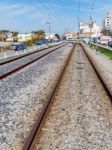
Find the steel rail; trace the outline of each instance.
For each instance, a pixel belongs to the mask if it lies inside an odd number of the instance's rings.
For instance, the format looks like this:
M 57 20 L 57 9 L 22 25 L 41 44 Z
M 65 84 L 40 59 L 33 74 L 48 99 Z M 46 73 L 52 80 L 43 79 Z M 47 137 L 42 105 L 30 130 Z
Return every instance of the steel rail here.
M 31 61 L 16 68 L 1 75 L 0 74 L 0 79 L 3 79 L 13 74 L 14 73 L 15 73 L 21 70 L 22 69 L 24 69 L 26 67 L 39 60 L 47 55 L 48 55 L 53 52 L 66 45 L 67 44 L 63 45 L 62 45 L 58 47 L 57 47 L 54 49 L 42 55 Z
M 52 104 L 54 95 L 60 83 L 60 81 L 61 81 L 67 66 L 73 53 L 74 47 L 75 49 L 75 44 L 73 44 L 73 46 L 69 55 L 67 59 L 66 60 L 64 67 L 62 68 L 59 75 L 57 76 L 56 81 L 54 87 L 51 92 L 47 99 L 46 103 L 45 103 L 41 112 L 38 118 L 37 119 L 37 120 L 32 130 L 27 139 L 25 144 L 24 145 L 22 150 L 30 150 L 33 145 L 35 140 L 34 141 L 35 137 L 37 137 L 39 134 L 40 129 L 41 131 L 42 125 L 45 119 L 51 105 Z
M 43 48 L 39 50 L 36 50 L 32 52 L 25 54 L 21 56 L 18 56 L 8 60 L 0 62 L 0 66 L 4 65 L 9 63 L 20 59 L 28 56 L 39 52 L 42 51 L 43 51 L 50 48 L 56 47 L 60 45 L 63 45 L 65 43 L 60 43 L 62 44 L 57 45 L 47 48 Z
M 92 66 L 94 69 L 94 70 L 96 73 L 98 77 L 106 91 L 111 100 L 112 100 L 112 89 L 110 89 L 110 88 L 106 82 L 104 80 L 102 74 L 99 70 L 95 63 L 90 57 L 87 53 L 84 46 L 83 47 L 82 43 L 78 44 L 81 46 L 86 56 L 90 62 Z

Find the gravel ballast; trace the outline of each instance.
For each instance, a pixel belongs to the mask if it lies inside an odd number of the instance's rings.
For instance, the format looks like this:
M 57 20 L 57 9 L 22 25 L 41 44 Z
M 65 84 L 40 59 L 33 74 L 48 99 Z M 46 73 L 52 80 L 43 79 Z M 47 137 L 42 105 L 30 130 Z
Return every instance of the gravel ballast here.
M 55 94 L 54 101 L 51 108 L 49 113 L 45 121 L 42 129 L 38 138 L 35 140 L 36 142 L 34 150 L 111 150 L 112 148 L 112 104 L 104 88 L 84 53 L 81 47 L 77 46 L 75 50 L 71 60 L 69 64 L 62 80 L 58 89 Z
M 86 53 L 90 58 L 94 66 L 98 72 L 101 78 L 105 84 L 108 89 L 109 93 L 110 91 L 111 97 L 112 95 L 112 60 L 107 57 L 106 57 L 103 55 L 87 47 L 86 45 L 82 44 L 84 48 Z
M 16 51 L 10 50 L 7 52 L 1 52 L 0 55 L 0 64 L 6 62 L 6 61 L 10 61 L 11 60 L 25 55 L 30 54 L 33 52 L 36 52 L 41 49 L 45 49 L 49 47 L 55 47 L 59 45 L 63 44 L 63 42 L 58 42 L 60 43 L 51 43 L 50 45 L 46 45 L 36 46 L 26 47 L 28 48 L 20 51 Z
M 97 51 L 90 48 L 85 44 L 82 43 L 85 48 L 88 49 L 89 49 L 90 52 L 97 57 L 98 60 L 99 58 L 99 63 L 103 65 L 104 68 L 110 72 L 111 72 L 112 75 L 112 59 L 111 59 L 105 55 L 104 55 Z
M 42 51 L 39 51 L 38 53 L 38 51 L 35 53 L 21 58 L 12 62 L 5 64 L 1 66 L 0 67 L 0 76 L 1 76 L 16 69 L 17 68 L 18 68 L 36 59 L 48 53 L 49 52 L 50 52 L 55 49 L 61 46 L 57 46 L 55 47 L 51 47 L 53 48 L 46 49 Z
M 55 80 L 61 69 L 64 65 L 66 59 L 71 51 L 71 47 L 67 45 L 54 52 L 31 65 L 23 70 L 22 70 L 16 74 L 14 74 L 10 77 L 6 79 L 0 81 L 0 112 L 0 149 L 5 150 L 18 150 L 22 149 L 22 147 L 39 114 L 43 105 L 47 98 L 55 82 Z

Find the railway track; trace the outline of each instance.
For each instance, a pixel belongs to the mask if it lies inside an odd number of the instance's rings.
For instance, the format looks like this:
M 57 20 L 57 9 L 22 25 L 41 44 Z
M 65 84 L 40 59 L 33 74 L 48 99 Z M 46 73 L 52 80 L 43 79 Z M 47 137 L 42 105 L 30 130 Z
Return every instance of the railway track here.
M 57 78 L 55 86 L 52 90 L 51 94 L 49 95 L 48 99 L 43 108 L 39 116 L 39 117 L 36 122 L 23 148 L 23 150 L 30 150 L 34 149 L 37 138 L 38 139 L 40 132 L 47 117 L 48 114 L 49 116 L 49 111 L 52 104 L 53 104 L 54 98 L 55 93 L 60 85 L 60 83 L 64 75 L 66 69 L 72 56 L 74 48 L 73 49 L 68 58 L 64 67 L 61 71 L 59 76 Z M 77 85 L 80 87 L 78 88 L 76 88 L 78 92 L 77 91 L 76 96 L 79 91 L 78 100 L 78 102 L 81 103 L 84 103 L 79 100 L 82 100 L 82 96 L 79 96 L 84 92 L 82 91 L 86 89 L 83 89 L 84 84 L 82 82 L 82 71 L 85 64 L 86 63 L 81 60 L 82 59 L 80 55 L 81 52 L 78 49 L 77 53 L 78 57 L 77 55 L 78 60 L 76 62 L 76 69 L 79 74 L 76 82 L 81 85 Z M 90 62 L 91 65 L 92 63 L 93 72 L 96 72 L 99 80 L 100 75 L 98 71 L 95 67 L 93 63 L 90 58 L 84 50 L 84 52 L 87 60 L 88 57 L 88 60 L 86 61 Z M 104 80 L 100 80 L 99 82 L 98 80 L 98 84 L 101 84 L 106 87 L 102 90 L 106 89 L 106 94 L 108 91 L 109 95 L 108 95 L 111 100 L 111 94 L 103 81 Z M 84 116 L 85 111 L 86 110 L 82 108 L 83 105 L 86 107 L 86 104 L 84 104 L 82 104 L 81 109 L 83 109 L 80 111 L 84 111 L 83 114 Z M 66 109 L 66 107 L 61 110 L 65 111 Z M 79 111 L 79 104 L 77 112 L 78 111 Z M 100 96 L 100 99 L 102 99 L 102 96 Z M 67 105 L 69 105 L 69 101 L 66 102 L 68 102 Z M 89 93 L 88 95 L 92 94 L 93 93 Z M 60 145 L 59 144 L 57 149 L 58 149 Z M 76 142 L 76 146 L 77 145 L 78 142 Z M 71 111 L 70 114 L 72 117 Z M 69 133 L 66 135 L 69 136 Z M 69 148 L 67 147 L 67 149 L 71 149 Z M 97 95 L 100 93 L 98 92 L 99 93 L 95 95 Z M 72 124 L 71 122 L 70 127 Z M 79 47 L 81 47 L 80 44 Z M 101 87 L 99 88 L 98 86 L 99 90 Z M 75 124 L 72 125 L 75 126 Z M 77 136 L 77 135 L 78 134 L 74 135 Z M 71 142 L 73 140 L 72 138 Z M 75 146 L 73 147 L 74 149 L 75 147 Z M 107 107 L 105 110 L 106 111 Z M 85 117 L 84 120 L 85 122 Z M 43 139 L 46 140 L 48 139 Z M 45 144 L 47 143 L 46 141 Z M 80 144 L 79 147 L 81 144 L 80 142 Z M 38 148 L 38 143 L 37 146 Z M 71 105 L 73 105 L 72 103 Z M 48 120 L 50 120 L 49 118 Z M 83 128 L 85 128 L 84 126 Z M 87 130 L 86 128 L 85 130 Z M 96 88 L 97 90 L 97 87 Z M 86 99 L 85 100 L 86 102 Z M 74 101 L 73 102 L 74 104 Z M 98 103 L 99 105 L 99 102 Z M 74 106 L 75 108 L 75 105 Z M 56 122 L 56 119 L 55 120 Z M 79 119 L 78 120 L 79 122 Z M 90 121 L 91 123 L 91 120 Z M 64 141 L 63 142 L 64 144 Z
M 48 55 L 56 50 L 57 50 L 62 47 L 68 44 L 62 44 L 48 49 L 44 49 L 33 52 L 29 54 L 27 54 L 23 56 L 19 57 L 3 62 L 0 63 L 0 79 L 3 79 L 17 72 L 26 67 L 39 60 L 47 55 Z
M 30 55 L 34 54 L 38 52 L 40 52 L 53 47 L 55 48 L 56 47 L 62 45 L 62 43 L 48 48 L 44 48 L 30 52 L 29 52 L 25 54 L 23 54 L 19 56 L 14 56 L 16 57 L 12 56 L 14 57 L 8 59 L 8 58 L 4 60 L 1 60 L 0 62 L 0 66 L 5 65 L 11 62 L 17 61 L 17 60 L 22 58 L 25 57 L 29 56 Z
M 42 123 L 45 118 L 46 114 L 48 111 L 52 102 L 53 97 L 56 90 L 57 89 L 62 78 L 65 70 L 69 62 L 72 55 L 73 51 L 75 47 L 75 43 L 73 47 L 73 48 L 66 61 L 65 65 L 62 69 L 59 75 L 56 80 L 56 83 L 53 89 L 52 90 L 51 94 L 49 95 L 48 99 L 43 107 L 43 108 L 35 124 L 33 129 L 30 134 L 30 135 L 27 140 L 27 141 L 24 146 L 23 149 L 23 150 L 27 150 L 30 149 L 31 146 L 35 137 L 36 134 L 37 136 L 37 132 L 40 130 L 41 126 Z
M 99 66 L 101 65 L 97 63 L 93 57 L 92 59 L 92 55 L 89 53 L 88 52 L 83 45 L 84 44 L 80 44 L 84 51 L 87 57 L 91 63 L 91 64 L 96 72 L 97 76 L 98 76 L 102 83 L 105 88 L 105 89 L 110 96 L 112 97 L 112 85 L 111 81 L 112 77 L 110 75 L 110 79 L 108 81 L 109 76 L 108 78 L 109 74 L 112 74 L 110 72 L 108 73 L 109 72 L 105 70 L 105 67 L 103 70 L 103 66 Z

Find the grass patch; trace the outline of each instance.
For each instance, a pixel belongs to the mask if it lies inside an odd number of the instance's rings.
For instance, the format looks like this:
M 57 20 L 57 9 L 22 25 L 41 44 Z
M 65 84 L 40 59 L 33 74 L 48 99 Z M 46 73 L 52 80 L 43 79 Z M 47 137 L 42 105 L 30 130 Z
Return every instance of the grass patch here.
M 100 47 L 98 46 L 97 52 L 98 51 L 103 54 L 112 59 L 112 51 L 111 51 L 106 48 Z M 90 46 L 92 49 L 96 49 L 96 45 L 92 44 Z
M 98 51 L 103 54 L 107 56 L 112 59 L 112 51 L 109 50 L 105 48 L 99 47 L 98 46 Z

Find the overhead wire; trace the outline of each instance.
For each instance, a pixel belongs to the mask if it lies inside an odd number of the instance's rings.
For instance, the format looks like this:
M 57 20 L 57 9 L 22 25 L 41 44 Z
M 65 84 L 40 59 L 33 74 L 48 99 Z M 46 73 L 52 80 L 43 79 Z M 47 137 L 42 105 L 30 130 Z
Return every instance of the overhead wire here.
M 96 0 L 93 0 L 92 3 L 92 5 L 91 12 L 89 25 L 90 29 L 90 44 L 91 42 L 91 33 L 92 35 L 91 31 L 93 24 L 93 18 L 94 8 Z
M 78 0 L 78 14 L 77 18 L 78 26 L 78 34 L 80 31 L 80 0 Z
M 95 4 L 96 0 L 93 0 L 92 2 L 92 6 L 91 11 L 92 9 L 91 13 L 91 17 L 90 15 L 91 19 L 93 19 L 94 9 Z
M 42 2 L 44 1 L 38 0 L 38 2 L 40 2 L 43 7 L 44 8 L 49 11 L 48 7 L 46 7 L 45 3 Z
M 37 3 L 32 0 L 28 0 L 31 5 L 36 9 L 37 12 L 39 8 L 37 4 Z M 42 7 L 42 8 L 47 10 L 48 11 L 50 10 L 44 5 L 45 4 L 41 2 L 43 1 L 37 0 Z M 48 18 L 50 13 L 51 12 L 48 12 Z
M 41 5 L 44 10 L 46 9 L 50 14 L 50 10 L 49 12 L 50 8 L 49 10 L 47 6 L 46 8 L 46 6 L 41 0 L 37 0 L 40 5 Z M 34 6 L 37 10 L 38 9 L 38 5 L 36 4 L 37 3 L 32 0 L 28 0 L 30 4 Z
M 51 22 L 50 9 L 49 10 L 47 6 L 46 8 L 45 2 L 44 4 L 41 0 L 37 0 L 41 5 L 43 8 L 44 10 L 45 8 L 48 12 L 48 16 L 46 17 L 49 19 L 46 20 L 46 24 L 50 25 L 49 26 L 49 37 L 50 39 L 51 26 Z M 36 6 L 38 6 L 34 3 L 33 1 L 33 5 Z M 31 1 L 32 0 L 30 0 L 30 1 Z

